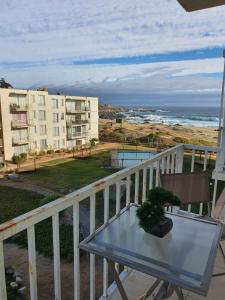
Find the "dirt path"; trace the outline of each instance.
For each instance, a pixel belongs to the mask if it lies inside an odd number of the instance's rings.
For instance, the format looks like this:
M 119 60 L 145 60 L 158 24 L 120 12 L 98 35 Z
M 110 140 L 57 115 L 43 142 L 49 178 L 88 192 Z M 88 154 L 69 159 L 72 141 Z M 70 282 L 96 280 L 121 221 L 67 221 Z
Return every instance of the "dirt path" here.
M 53 261 L 51 258 L 45 257 L 37 253 L 37 267 L 38 289 L 38 300 L 50 300 L 54 299 L 54 276 Z M 21 273 L 21 276 L 24 282 L 25 286 L 29 289 L 28 259 L 27 249 L 18 247 L 18 245 L 5 243 L 4 247 L 5 259 L 6 266 L 12 266 L 16 271 Z M 73 270 L 73 262 L 66 262 L 65 260 L 61 260 L 61 271 L 62 293 L 62 300 L 73 300 L 73 277 L 74 279 Z M 80 260 L 81 292 L 81 300 L 89 299 L 89 258 L 87 254 L 83 254 Z M 102 289 L 102 261 L 97 258 L 96 265 L 96 294 L 100 296 Z

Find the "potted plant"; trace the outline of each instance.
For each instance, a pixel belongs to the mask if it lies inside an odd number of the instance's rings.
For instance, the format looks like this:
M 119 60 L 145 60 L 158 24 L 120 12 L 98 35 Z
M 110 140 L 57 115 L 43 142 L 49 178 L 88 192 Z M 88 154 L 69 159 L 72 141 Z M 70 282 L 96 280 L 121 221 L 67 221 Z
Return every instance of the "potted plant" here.
M 172 219 L 165 216 L 165 207 L 170 205 L 174 205 L 178 206 L 180 205 L 180 201 L 177 196 L 175 196 L 172 192 L 168 191 L 161 187 L 156 187 L 148 192 L 147 199 L 142 205 L 138 207 L 137 212 L 137 216 L 139 219 L 139 225 L 148 233 L 152 234 L 161 238 L 163 237 L 172 229 L 173 225 Z

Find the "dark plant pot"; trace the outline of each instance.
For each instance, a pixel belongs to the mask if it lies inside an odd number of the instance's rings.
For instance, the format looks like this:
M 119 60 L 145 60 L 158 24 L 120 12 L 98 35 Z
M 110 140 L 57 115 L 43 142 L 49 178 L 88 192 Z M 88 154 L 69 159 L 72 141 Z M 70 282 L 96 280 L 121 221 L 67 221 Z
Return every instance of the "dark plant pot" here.
M 160 223 L 152 227 L 148 232 L 149 233 L 158 237 L 163 238 L 166 234 L 170 232 L 173 226 L 173 224 L 172 219 L 165 217 L 163 217 L 160 222 Z

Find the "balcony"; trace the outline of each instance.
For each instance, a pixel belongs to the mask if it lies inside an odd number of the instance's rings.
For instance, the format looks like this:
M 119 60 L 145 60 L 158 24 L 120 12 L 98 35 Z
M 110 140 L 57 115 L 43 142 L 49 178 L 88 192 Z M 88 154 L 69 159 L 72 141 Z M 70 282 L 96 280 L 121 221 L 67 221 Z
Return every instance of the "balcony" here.
M 87 113 L 85 112 L 90 111 L 90 108 L 88 107 L 76 107 L 74 108 L 66 107 L 66 113 L 69 114 L 76 114 Z
M 53 265 L 54 299 L 64 299 L 68 289 L 67 278 L 66 283 L 62 278 L 64 274 L 61 270 L 60 253 L 59 214 L 66 209 L 71 208 L 73 219 L 73 255 L 74 259 L 73 272 L 69 294 L 76 300 L 89 299 L 93 300 L 100 296 L 100 299 L 107 299 L 116 300 L 121 299 L 118 293 L 115 283 L 113 282 L 109 272 L 107 262 L 103 260 L 103 273 L 102 278 L 97 271 L 102 265 L 97 257 L 91 255 L 89 260 L 86 255 L 81 256 L 79 248 L 80 240 L 80 222 L 82 222 L 82 218 L 80 218 L 80 208 L 82 203 L 87 203 L 87 198 L 90 205 L 90 213 L 87 215 L 89 227 L 87 237 L 94 233 L 100 225 L 96 221 L 96 201 L 100 200 L 95 196 L 102 192 L 103 202 L 103 224 L 108 224 L 109 218 L 118 215 L 123 207 L 133 202 L 137 204 L 146 200 L 146 192 L 154 187 L 159 185 L 158 178 L 160 173 L 182 173 L 184 167 L 194 173 L 196 165 L 200 168 L 205 171 L 209 166 L 212 155 L 216 155 L 218 149 L 212 147 L 185 145 L 178 145 L 156 155 L 152 158 L 137 165 L 120 171 L 82 188 L 32 211 L 0 225 L 0 299 L 7 299 L 6 292 L 4 250 L 3 245 L 6 240 L 25 230 L 27 234 L 29 269 L 28 267 L 30 286 L 30 299 L 38 299 L 38 297 L 44 297 L 41 287 L 37 282 L 38 278 L 37 267 L 38 261 L 36 256 L 35 235 L 35 226 L 42 221 L 51 218 L 53 235 L 53 241 L 48 243 L 53 243 Z M 126 291 L 132 300 L 142 295 L 146 287 L 148 288 L 154 278 L 121 266 L 118 270 L 121 279 L 123 280 Z M 224 299 L 224 277 L 212 279 L 209 292 L 209 298 L 203 298 L 184 291 L 185 299 L 213 299 L 220 300 Z M 114 191 L 115 209 L 113 215 L 109 208 L 111 204 L 109 195 L 111 187 Z M 216 261 L 215 268 L 222 270 L 222 264 L 221 257 L 218 256 Z M 125 191 L 125 203 L 123 204 L 122 199 L 121 186 Z M 203 153 L 201 163 L 199 160 L 199 152 Z M 194 209 L 190 204 L 187 209 L 190 212 Z M 188 161 L 184 161 L 184 154 L 189 157 Z M 178 299 L 174 295 L 168 299 Z M 199 213 L 201 214 L 203 208 L 199 207 Z M 213 202 L 213 209 L 216 203 Z M 88 282 L 91 283 L 88 289 Z
M 13 146 L 24 145 L 29 143 L 29 139 L 27 135 L 26 137 L 13 137 L 12 140 L 12 144 Z
M 82 131 L 84 132 L 79 132 L 72 134 L 67 134 L 67 140 L 73 140 L 79 138 L 85 137 L 89 134 L 88 133 L 87 131 Z
M 11 105 L 10 103 L 10 111 L 11 113 L 18 112 L 24 112 L 28 110 L 28 105 L 26 104 L 20 104 L 20 105 L 12 103 Z
M 77 125 L 88 124 L 89 122 L 89 120 L 87 119 L 76 119 L 74 120 L 67 120 L 66 123 L 67 127 L 72 127 L 73 125 Z
M 19 121 L 11 121 L 11 128 L 14 129 L 19 129 L 26 128 L 30 126 L 30 122 L 28 120 L 23 122 Z

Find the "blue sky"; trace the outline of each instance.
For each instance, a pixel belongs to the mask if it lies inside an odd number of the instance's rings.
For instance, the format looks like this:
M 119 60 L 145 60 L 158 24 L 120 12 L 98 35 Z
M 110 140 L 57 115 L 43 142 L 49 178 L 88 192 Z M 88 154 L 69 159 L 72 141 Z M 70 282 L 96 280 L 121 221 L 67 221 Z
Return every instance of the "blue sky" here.
M 1 2 L 0 21 L 0 76 L 4 77 L 16 87 L 26 88 L 41 86 L 48 86 L 51 91 L 60 91 L 67 93 L 92 95 L 100 97 L 101 102 L 129 105 L 202 105 L 213 106 L 219 104 L 223 64 L 222 53 L 225 46 L 225 6 L 192 13 L 186 13 L 175 0 L 109 0 L 75 0 L 38 0 L 5 0 Z

